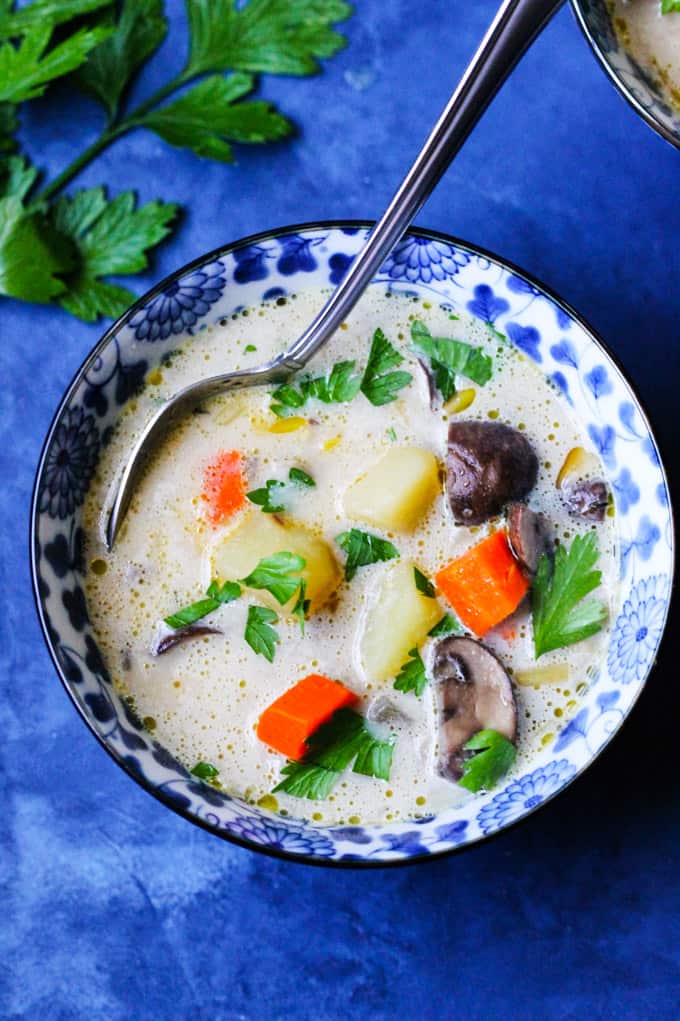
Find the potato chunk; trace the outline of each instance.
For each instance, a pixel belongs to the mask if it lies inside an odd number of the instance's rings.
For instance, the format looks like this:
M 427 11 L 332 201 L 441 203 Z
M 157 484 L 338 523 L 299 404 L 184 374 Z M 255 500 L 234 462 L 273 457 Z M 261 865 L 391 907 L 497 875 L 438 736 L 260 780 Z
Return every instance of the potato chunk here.
M 349 517 L 363 521 L 383 529 L 406 532 L 411 531 L 425 512 L 440 488 L 437 460 L 431 451 L 416 447 L 395 447 L 387 452 L 379 461 L 349 487 L 344 496 L 344 510 Z
M 426 597 L 416 589 L 414 575 L 414 565 L 412 561 L 404 560 L 393 565 L 386 571 L 375 599 L 367 612 L 364 629 L 360 643 L 360 654 L 363 667 L 369 679 L 373 681 L 382 681 L 395 676 L 408 658 L 409 651 L 423 641 L 429 631 L 443 615 L 442 611 L 436 599 Z
M 216 547 L 211 558 L 213 576 L 225 580 L 236 580 L 246 577 L 262 559 L 280 552 L 291 552 L 304 558 L 307 563 L 300 576 L 307 582 L 306 596 L 310 601 L 310 614 L 315 612 L 326 602 L 341 580 L 341 571 L 330 546 L 325 540 L 299 525 L 292 523 L 282 523 L 270 515 L 255 511 L 246 515 L 242 520 Z M 257 590 L 258 601 L 284 613 L 290 613 L 295 603 L 294 598 L 282 608 L 266 590 Z

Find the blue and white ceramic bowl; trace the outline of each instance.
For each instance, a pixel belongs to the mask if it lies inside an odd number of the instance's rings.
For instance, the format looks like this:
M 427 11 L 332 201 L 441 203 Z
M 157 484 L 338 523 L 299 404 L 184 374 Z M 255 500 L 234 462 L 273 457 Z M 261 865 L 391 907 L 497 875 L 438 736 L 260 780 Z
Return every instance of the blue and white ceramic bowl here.
M 659 83 L 623 46 L 615 30 L 610 9 L 607 0 L 571 0 L 576 17 L 590 45 L 610 79 L 639 115 L 655 130 L 674 146 L 680 148 L 680 111 L 671 107 Z
M 312 863 L 373 865 L 427 859 L 474 843 L 524 817 L 561 790 L 588 766 L 621 725 L 637 699 L 655 659 L 667 615 L 673 576 L 673 526 L 666 479 L 650 426 L 633 391 L 616 363 L 582 320 L 534 280 L 495 257 L 442 235 L 413 230 L 389 257 L 374 281 L 377 286 L 445 303 L 495 325 L 557 384 L 601 454 L 615 498 L 621 551 L 621 597 L 605 661 L 576 714 L 536 758 L 530 772 L 437 817 L 373 827 L 326 827 L 279 816 L 224 794 L 191 776 L 142 726 L 113 687 L 90 626 L 82 582 L 85 566 L 80 511 L 100 453 L 124 406 L 166 352 L 241 307 L 287 293 L 337 284 L 367 237 L 367 224 L 324 223 L 277 230 L 226 246 L 174 274 L 140 300 L 106 334 L 82 366 L 63 399 L 48 434 L 38 470 L 32 509 L 32 568 L 38 610 L 48 647 L 61 680 L 83 719 L 120 766 L 156 797 L 190 820 L 231 841 L 265 852 Z

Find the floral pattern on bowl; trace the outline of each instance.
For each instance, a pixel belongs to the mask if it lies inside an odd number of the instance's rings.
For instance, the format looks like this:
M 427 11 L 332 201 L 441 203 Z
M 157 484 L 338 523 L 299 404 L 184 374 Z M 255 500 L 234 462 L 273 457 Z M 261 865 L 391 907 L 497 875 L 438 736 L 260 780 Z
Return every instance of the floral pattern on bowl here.
M 602 455 L 616 503 L 621 559 L 621 608 L 613 625 L 607 656 L 575 714 L 536 758 L 525 775 L 510 774 L 494 792 L 474 797 L 436 816 L 380 826 L 326 827 L 279 815 L 236 799 L 194 778 L 144 728 L 114 688 L 90 627 L 82 580 L 86 568 L 80 510 L 101 449 L 122 409 L 165 353 L 240 308 L 305 288 L 328 288 L 340 280 L 367 237 L 368 225 L 326 223 L 303 226 L 250 238 L 205 257 L 160 284 L 114 325 L 87 359 L 64 398 L 47 437 L 37 475 L 32 510 L 32 570 L 38 608 L 48 647 L 62 681 L 84 720 L 117 762 L 149 791 L 190 820 L 231 841 L 275 855 L 320 864 L 377 865 L 430 857 L 469 845 L 521 819 L 560 791 L 591 762 L 631 710 L 654 662 L 668 610 L 673 572 L 673 527 L 665 476 L 647 420 L 622 372 L 583 322 L 535 281 L 495 257 L 446 236 L 415 230 L 395 249 L 376 277 L 373 285 L 435 301 L 481 318 L 533 360 L 561 391 Z
M 606 0 L 571 0 L 576 17 L 588 41 L 610 79 L 640 116 L 655 130 L 674 146 L 680 148 L 680 111 L 670 105 L 662 86 L 649 70 L 639 64 L 622 44 L 615 30 L 609 5 Z

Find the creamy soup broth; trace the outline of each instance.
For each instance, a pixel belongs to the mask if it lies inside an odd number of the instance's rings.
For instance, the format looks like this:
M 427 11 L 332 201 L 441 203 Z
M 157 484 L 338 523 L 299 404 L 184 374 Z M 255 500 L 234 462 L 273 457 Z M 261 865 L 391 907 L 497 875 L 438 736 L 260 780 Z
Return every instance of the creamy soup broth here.
M 505 422 L 524 432 L 538 455 L 540 473 L 527 502 L 550 518 L 555 536 L 566 543 L 577 533 L 597 528 L 603 584 L 599 594 L 612 608 L 616 595 L 616 542 L 613 513 L 595 526 L 568 515 L 556 490 L 556 475 L 572 447 L 591 447 L 562 398 L 530 360 L 471 317 L 454 320 L 447 309 L 372 288 L 310 369 L 316 376 L 344 358 L 364 365 L 374 330 L 379 326 L 405 357 L 403 365 L 415 378 L 394 403 L 375 408 L 360 394 L 349 405 L 315 403 L 303 411 L 304 425 L 287 433 L 270 410 L 271 387 L 216 398 L 184 421 L 157 455 L 136 494 L 114 550 L 108 553 L 103 539 L 104 513 L 114 480 L 141 429 L 159 403 L 199 376 L 260 364 L 276 354 L 310 322 L 327 295 L 309 292 L 249 309 L 197 334 L 149 376 L 144 391 L 128 405 L 100 464 L 84 510 L 89 565 L 86 586 L 90 617 L 114 680 L 157 739 L 190 768 L 199 760 L 216 765 L 220 787 L 249 801 L 323 823 L 379 822 L 432 814 L 473 795 L 437 774 L 436 706 L 432 683 L 420 698 L 393 689 L 391 681 L 377 683 L 363 671 L 358 647 L 363 619 L 391 562 L 362 567 L 350 584 L 341 583 L 333 600 L 307 620 L 303 638 L 297 621 L 281 616 L 277 626 L 280 638 L 273 664 L 254 652 L 243 639 L 248 604 L 263 602 L 253 593 L 215 611 L 208 622 L 224 633 L 189 641 L 158 657 L 152 651 L 167 615 L 201 597 L 212 578 L 214 552 L 235 522 L 210 526 L 200 495 L 205 464 L 220 450 L 239 450 L 244 459 L 248 490 L 285 477 L 291 466 L 300 466 L 314 478 L 316 486 L 292 494 L 289 515 L 332 542 L 339 533 L 354 526 L 377 531 L 344 515 L 342 499 L 347 487 L 395 444 L 429 449 L 444 464 L 450 415 L 438 404 L 431 410 L 427 378 L 409 348 L 412 320 L 425 321 L 433 335 L 458 338 L 483 347 L 493 358 L 493 377 L 482 387 L 461 378 L 460 386 L 474 391 L 474 399 L 461 417 Z M 317 672 L 341 681 L 362 697 L 358 709 L 364 713 L 376 697 L 384 694 L 405 717 L 390 723 L 396 742 L 389 782 L 348 772 L 326 801 L 315 802 L 272 792 L 286 759 L 259 741 L 254 731 L 260 714 L 274 699 L 308 674 Z M 578 709 L 579 700 L 599 666 L 607 629 L 585 641 L 543 656 L 539 664 L 568 663 L 568 680 L 517 688 L 519 730 L 515 771 L 520 772 Z M 412 534 L 384 534 L 429 577 L 484 536 L 494 523 L 471 529 L 454 526 L 443 490 Z M 483 638 L 512 673 L 535 667 L 526 600 L 514 616 Z M 249 504 L 239 515 L 261 515 L 260 508 Z M 434 642 L 430 638 L 421 649 L 426 664 Z
M 662 87 L 667 98 L 675 108 L 680 109 L 680 12 L 662 14 L 660 0 L 612 0 L 610 6 L 616 31 L 624 46 L 637 62 L 641 64 Z

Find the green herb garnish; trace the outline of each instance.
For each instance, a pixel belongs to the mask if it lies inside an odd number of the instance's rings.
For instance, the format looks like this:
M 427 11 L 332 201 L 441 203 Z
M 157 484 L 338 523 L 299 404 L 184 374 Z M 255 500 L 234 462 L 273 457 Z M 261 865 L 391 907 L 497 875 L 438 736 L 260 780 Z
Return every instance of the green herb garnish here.
M 201 779 L 208 780 L 215 778 L 219 775 L 219 770 L 210 763 L 200 761 L 191 769 L 191 773 Z
M 419 321 L 412 323 L 411 332 L 414 348 L 419 353 L 425 354 L 429 358 L 436 385 L 444 401 L 449 400 L 456 392 L 456 375 L 462 375 L 481 385 L 488 382 L 492 374 L 492 358 L 481 349 L 455 339 L 432 337 L 426 325 Z
M 315 480 L 307 473 L 301 469 L 296 467 L 292 467 L 289 472 L 289 480 L 295 484 L 311 488 L 316 486 Z
M 393 442 L 397 442 L 397 435 L 396 431 L 393 427 L 389 427 L 386 431 L 388 438 Z
M 427 597 L 431 598 L 435 598 L 435 589 L 432 583 L 418 568 L 414 566 L 414 576 L 415 586 L 417 590 Z
M 421 696 L 427 684 L 427 677 L 424 664 L 417 648 L 413 648 L 408 654 L 410 658 L 401 668 L 399 673 L 393 683 L 393 687 L 398 690 L 405 692 L 409 692 L 413 691 L 417 697 Z
M 281 605 L 286 604 L 295 594 L 301 586 L 302 581 L 300 573 L 306 565 L 305 559 L 298 555 L 290 552 L 280 552 L 271 556 L 261 559 L 255 569 L 246 577 L 241 580 L 243 585 L 253 589 L 263 589 L 269 592 L 277 601 Z
M 347 557 L 345 568 L 345 579 L 350 582 L 360 568 L 377 562 L 386 561 L 400 556 L 399 552 L 392 543 L 375 535 L 358 529 L 353 528 L 336 536 L 335 542 L 345 551 Z
M 680 12 L 680 0 L 661 0 L 661 13 L 664 15 L 670 13 L 676 12 Z
M 280 481 L 272 480 L 267 480 L 264 487 L 246 493 L 246 498 L 254 504 L 260 506 L 264 513 L 280 513 L 286 510 L 284 503 L 281 501 L 285 488 L 285 483 Z
M 247 344 L 244 348 L 244 352 L 247 353 L 255 352 L 257 351 L 257 347 L 255 345 L 251 344 Z
M 285 384 L 274 391 L 272 395 L 273 401 L 270 408 L 278 417 L 284 417 L 291 411 L 295 411 L 301 408 L 311 399 L 316 399 L 324 403 L 345 403 L 354 399 L 359 391 L 362 379 L 354 372 L 356 364 L 354 361 L 344 361 L 335 364 L 328 375 L 314 378 L 302 378 L 297 385 Z
M 601 571 L 593 569 L 599 557 L 596 535 L 593 531 L 584 535 L 575 537 L 569 549 L 559 545 L 555 554 L 554 567 L 547 553 L 541 556 L 532 588 L 532 612 L 535 655 L 537 659 L 546 652 L 577 643 L 600 631 L 607 616 L 607 606 L 600 600 L 593 599 L 583 602 L 584 597 L 601 584 Z
M 511 768 L 516 758 L 516 746 L 497 731 L 490 729 L 478 731 L 463 747 L 465 751 L 474 751 L 478 753 L 463 762 L 463 776 L 458 780 L 459 785 L 473 792 L 492 789 Z
M 389 342 L 381 329 L 375 329 L 368 361 L 361 383 L 360 389 L 372 404 L 376 406 L 382 406 L 397 399 L 398 391 L 408 385 L 414 379 L 410 373 L 403 371 L 389 371 L 403 362 L 403 357 Z
M 235 582 L 227 582 L 220 586 L 217 581 L 212 581 L 206 592 L 206 597 L 191 604 L 164 619 L 165 623 L 171 628 L 176 629 L 193 624 L 222 605 L 226 604 L 238 598 L 241 594 L 241 586 Z
M 108 199 L 102 187 L 77 191 L 69 198 L 55 198 L 98 155 L 121 137 L 140 128 L 150 129 L 171 145 L 189 149 L 198 156 L 232 163 L 232 144 L 260 144 L 281 139 L 293 131 L 292 123 L 267 101 L 249 99 L 260 74 L 305 76 L 319 71 L 319 61 L 333 56 L 346 42 L 331 26 L 352 14 L 350 4 L 335 0 L 186 0 L 190 39 L 185 65 L 172 80 L 161 81 L 158 90 L 128 111 L 122 102 L 141 70 L 164 42 L 168 28 L 162 0 L 34 0 L 15 9 L 11 0 L 0 0 L 0 153 L 15 149 L 19 106 L 42 94 L 56 79 L 90 94 L 102 108 L 106 119 L 100 134 L 47 184 L 37 187 L 38 173 L 19 155 L 0 160 L 0 295 L 36 302 L 54 301 L 73 314 L 87 320 L 119 315 L 134 299 L 134 293 L 105 278 L 137 273 L 147 267 L 148 251 L 169 234 L 178 211 L 174 204 L 155 201 L 138 207 L 131 191 Z M 16 167 L 26 170 L 20 194 L 16 187 Z
M 316 800 L 325 800 L 344 770 L 354 761 L 353 772 L 388 780 L 391 768 L 394 740 L 382 741 L 373 736 L 362 716 L 345 707 L 336 711 L 330 721 L 317 729 L 306 742 L 309 750 L 303 762 L 288 762 L 281 771 L 284 778 L 274 789 L 272 793 L 283 792 L 293 796 Z
M 254 652 L 263 656 L 271 663 L 274 659 L 276 643 L 280 640 L 278 633 L 270 625 L 279 621 L 276 613 L 271 609 L 257 605 L 249 605 L 244 637 Z
M 296 384 L 285 384 L 277 388 L 272 394 L 271 410 L 279 417 L 284 417 L 299 410 L 312 398 L 327 404 L 336 403 L 347 403 L 353 400 L 361 390 L 371 403 L 378 406 L 395 401 L 398 390 L 411 383 L 412 375 L 403 371 L 389 371 L 403 361 L 403 357 L 387 340 L 382 330 L 378 329 L 374 335 L 366 368 L 362 377 L 357 373 L 355 360 L 337 362 L 327 375 L 313 378 L 303 377 Z
M 433 628 L 427 634 L 432 637 L 439 637 L 451 634 L 463 634 L 463 629 L 457 618 L 452 614 L 447 612 Z
M 246 494 L 246 498 L 254 504 L 260 506 L 264 513 L 283 513 L 286 509 L 286 494 L 293 487 L 315 487 L 316 484 L 312 477 L 301 469 L 295 467 L 290 469 L 288 481 L 290 485 L 283 481 L 267 480 L 264 486 Z
M 305 618 L 309 610 L 311 600 L 306 598 L 306 581 L 302 580 L 299 585 L 298 598 L 295 605 L 292 610 L 292 613 L 298 620 L 302 636 L 305 632 Z

